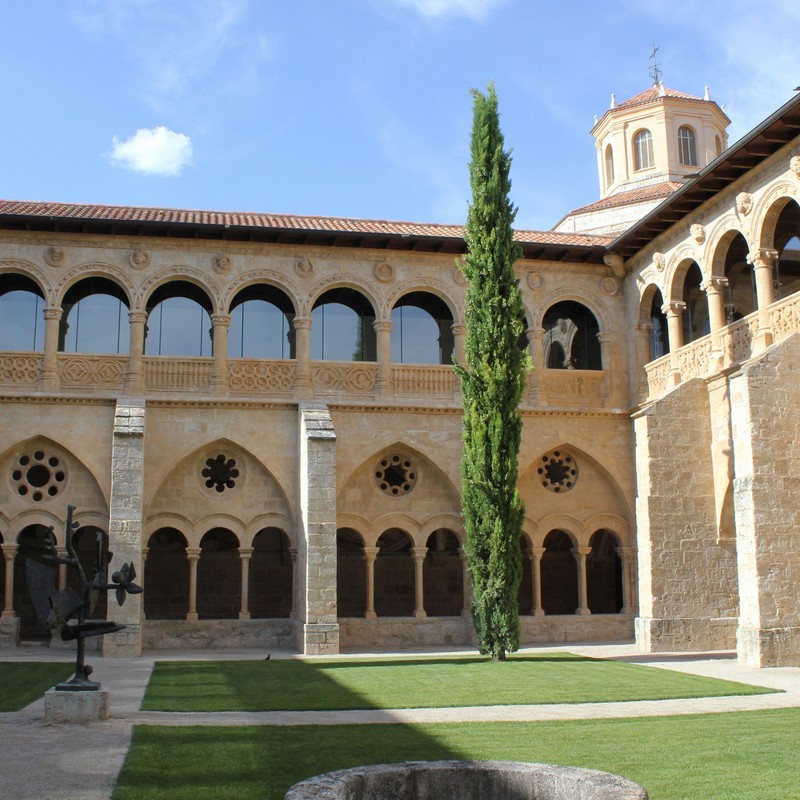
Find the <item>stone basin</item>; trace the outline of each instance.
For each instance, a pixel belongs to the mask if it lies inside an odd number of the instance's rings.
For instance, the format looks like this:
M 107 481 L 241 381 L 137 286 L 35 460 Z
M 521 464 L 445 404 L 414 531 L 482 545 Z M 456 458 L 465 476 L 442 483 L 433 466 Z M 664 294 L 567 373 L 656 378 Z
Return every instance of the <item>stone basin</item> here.
M 447 761 L 429 762 L 417 761 L 384 765 L 366 766 L 331 772 L 313 777 L 296 784 L 286 793 L 285 800 L 420 800 L 648 800 L 648 794 L 643 787 L 619 776 L 604 772 L 546 764 L 490 761 Z

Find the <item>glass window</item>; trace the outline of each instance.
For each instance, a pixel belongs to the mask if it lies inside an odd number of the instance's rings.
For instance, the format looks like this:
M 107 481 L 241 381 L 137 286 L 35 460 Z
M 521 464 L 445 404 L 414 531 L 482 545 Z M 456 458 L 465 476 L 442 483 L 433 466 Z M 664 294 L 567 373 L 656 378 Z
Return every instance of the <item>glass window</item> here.
M 59 350 L 64 352 L 103 353 L 129 353 L 129 324 L 127 300 L 121 288 L 112 281 L 102 278 L 88 278 L 77 283 L 68 290 L 62 303 L 62 315 L 59 328 Z
M 231 320 L 228 335 L 228 356 L 234 358 L 295 359 L 294 309 L 288 297 L 281 291 L 269 286 L 253 286 L 239 293 L 233 302 L 231 309 Z
M 210 357 L 212 352 L 212 327 L 210 318 L 211 304 L 204 292 L 192 284 L 181 280 L 161 287 L 151 297 L 146 308 L 148 313 L 145 346 L 145 353 L 149 355 L 163 355 L 193 357 Z
M 43 315 L 44 301 L 39 289 L 34 282 L 22 276 L 5 275 L 0 283 L 0 350 L 9 351 L 44 351 L 44 322 Z
M 654 161 L 653 140 L 651 132 L 645 129 L 638 132 L 634 138 L 634 158 L 635 170 L 642 170 L 654 167 Z
M 392 310 L 391 349 L 391 361 L 395 363 L 439 364 L 451 364 L 454 342 L 452 331 L 452 316 L 443 301 L 433 295 L 423 292 L 415 292 L 401 298 Z
M 685 126 L 681 126 L 678 131 L 679 153 L 680 164 L 688 166 L 698 166 L 697 156 L 695 135 L 691 128 Z
M 573 301 L 566 301 L 555 304 L 547 311 L 543 320 L 544 335 L 543 340 L 544 362 L 550 369 L 569 369 L 598 370 L 602 369 L 601 347 L 598 338 L 599 328 L 595 317 L 584 305 Z
M 311 360 L 360 361 L 376 361 L 376 341 L 374 327 L 375 316 L 372 307 L 363 295 L 351 289 L 337 289 L 327 292 L 319 298 L 312 311 L 312 322 L 310 344 Z

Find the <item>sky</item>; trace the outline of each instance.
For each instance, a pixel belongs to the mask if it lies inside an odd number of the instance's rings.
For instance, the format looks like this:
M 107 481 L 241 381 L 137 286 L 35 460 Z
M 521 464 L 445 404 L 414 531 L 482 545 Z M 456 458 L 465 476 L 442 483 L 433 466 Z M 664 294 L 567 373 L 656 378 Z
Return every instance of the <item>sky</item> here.
M 473 90 L 495 83 L 506 146 L 512 150 L 512 199 L 518 208 L 516 228 L 548 230 L 568 211 L 599 198 L 596 158 L 590 128 L 609 106 L 611 92 L 620 102 L 649 87 L 653 47 L 666 86 L 702 96 L 706 87 L 732 120 L 728 137 L 731 144 L 789 99 L 800 82 L 800 4 L 795 0 L 672 0 L 666 3 L 627 0 L 50 0 L 5 1 L 0 39 L 0 109 L 0 195 L 3 199 L 277 213 L 463 224 L 469 199 L 468 169 Z

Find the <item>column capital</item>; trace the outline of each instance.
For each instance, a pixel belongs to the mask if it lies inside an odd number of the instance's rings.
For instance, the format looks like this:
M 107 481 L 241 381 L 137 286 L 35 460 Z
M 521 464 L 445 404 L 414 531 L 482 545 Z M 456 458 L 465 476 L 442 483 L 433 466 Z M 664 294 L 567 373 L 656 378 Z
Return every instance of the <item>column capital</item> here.
M 240 548 L 239 550 L 240 560 L 248 560 L 252 557 L 253 553 L 253 548 Z
M 19 546 L 16 544 L 0 544 L 0 550 L 2 550 L 3 556 L 6 560 L 13 560 L 19 550 Z
M 467 328 L 465 324 L 459 323 L 454 323 L 450 326 L 452 334 L 455 336 L 465 335 Z
M 539 546 L 535 546 L 531 548 L 532 555 L 537 559 L 541 559 L 546 552 L 546 548 Z
M 293 326 L 295 330 L 310 330 L 312 323 L 312 319 L 309 317 L 302 317 L 296 316 L 293 321 Z
M 143 311 L 129 311 L 128 314 L 129 323 L 132 325 L 137 324 L 145 324 L 147 320 L 148 316 L 147 312 Z
M 201 548 L 197 547 L 187 547 L 186 550 L 187 557 L 191 560 L 199 560 L 201 553 Z
M 49 306 L 44 308 L 44 316 L 45 320 L 60 320 L 63 313 L 63 309 L 59 306 Z
M 575 556 L 587 556 L 592 553 L 592 548 L 588 546 L 580 546 L 571 549 L 572 554 Z
M 615 548 L 616 552 L 623 560 L 632 558 L 636 553 L 637 548 L 633 546 L 622 546 Z
M 374 561 L 378 555 L 380 551 L 380 547 L 366 547 L 366 545 L 363 549 L 364 558 L 368 561 Z
M 681 316 L 686 309 L 686 303 L 683 301 L 670 301 L 662 305 L 661 310 L 665 315 L 677 317 Z
M 750 251 L 746 258 L 747 263 L 753 266 L 754 269 L 763 269 L 765 268 L 772 269 L 774 262 L 778 256 L 777 250 L 770 248 L 758 248 Z
M 428 547 L 412 547 L 411 550 L 412 556 L 415 561 L 419 560 L 420 561 L 424 560 L 428 552 Z
M 532 327 L 526 329 L 525 333 L 529 343 L 534 342 L 539 342 L 543 340 L 544 333 L 544 329 L 540 327 Z
M 376 333 L 383 332 L 391 332 L 392 328 L 392 320 L 375 320 L 373 323 L 373 328 Z
M 216 327 L 220 326 L 227 327 L 230 325 L 231 317 L 229 314 L 212 314 L 210 317 L 212 324 L 212 326 Z
M 708 294 L 721 293 L 729 284 L 729 280 L 727 277 L 719 276 L 711 276 L 700 283 L 700 289 Z

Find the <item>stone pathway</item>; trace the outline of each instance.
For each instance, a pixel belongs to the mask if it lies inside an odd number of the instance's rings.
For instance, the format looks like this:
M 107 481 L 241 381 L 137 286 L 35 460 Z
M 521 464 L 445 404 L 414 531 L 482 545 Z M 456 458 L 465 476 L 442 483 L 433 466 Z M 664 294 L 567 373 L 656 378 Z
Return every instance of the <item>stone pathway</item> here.
M 245 725 L 346 724 L 481 721 L 530 721 L 690 714 L 800 707 L 800 667 L 756 670 L 739 666 L 732 653 L 672 654 L 640 654 L 633 645 L 565 645 L 527 648 L 523 652 L 569 652 L 590 657 L 614 659 L 783 690 L 780 694 L 678 700 L 429 709 L 407 709 L 378 711 L 170 713 L 138 710 L 155 660 L 180 660 L 263 659 L 263 653 L 250 651 L 161 651 L 136 658 L 104 659 L 88 654 L 86 660 L 96 666 L 96 674 L 111 696 L 111 720 L 85 725 L 47 725 L 44 721 L 44 702 L 40 699 L 20 712 L 0 714 L 0 798 L 15 800 L 108 800 L 128 749 L 134 724 L 167 725 Z M 0 661 L 72 661 L 68 652 L 35 648 L 0 651 Z M 298 655 L 273 651 L 272 658 L 294 658 Z M 375 653 L 375 657 L 385 657 L 389 653 Z

